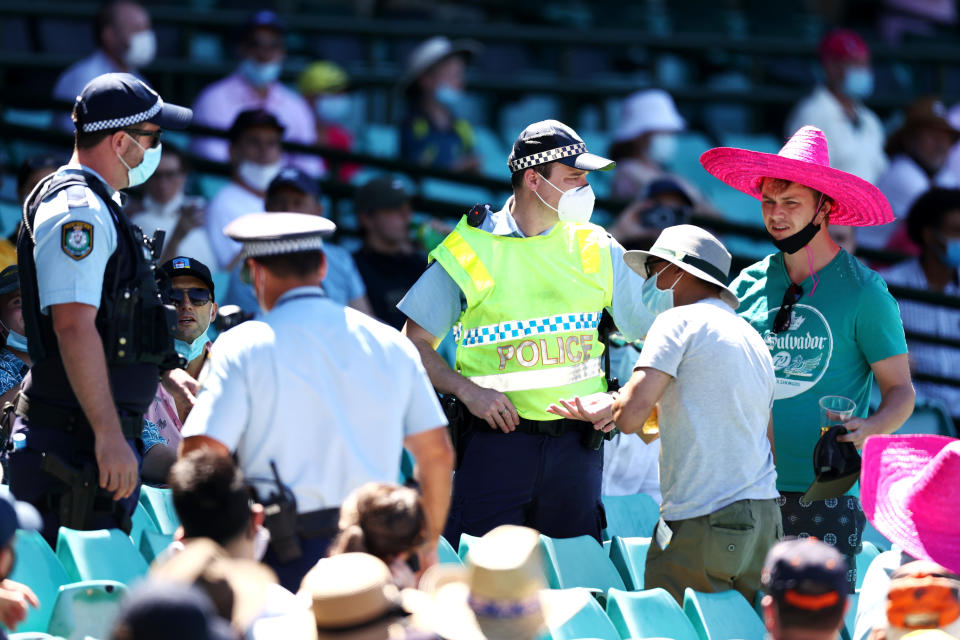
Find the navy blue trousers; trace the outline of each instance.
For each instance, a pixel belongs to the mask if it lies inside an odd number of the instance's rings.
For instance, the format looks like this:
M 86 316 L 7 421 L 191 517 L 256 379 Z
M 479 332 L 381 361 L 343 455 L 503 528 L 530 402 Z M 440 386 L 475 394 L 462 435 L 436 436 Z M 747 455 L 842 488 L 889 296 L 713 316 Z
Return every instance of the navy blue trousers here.
M 508 524 L 529 526 L 548 536 L 561 538 L 589 535 L 600 541 L 605 520 L 601 500 L 602 450 L 587 450 L 580 445 L 581 432 L 569 432 L 557 437 L 516 432 L 505 434 L 499 431 L 475 429 L 466 436 L 462 462 L 454 477 L 451 508 L 444 536 L 454 547 L 458 546 L 461 532 L 480 537 L 497 526 Z
M 263 563 L 271 567 L 277 575 L 281 586 L 296 594 L 303 577 L 318 561 L 326 556 L 327 550 L 333 538 L 327 537 L 305 538 L 301 537 L 300 540 L 303 553 L 301 557 L 294 561 L 283 563 L 279 562 L 273 550 L 269 548 L 263 559 Z
M 63 486 L 61 481 L 41 469 L 43 451 L 55 453 L 67 464 L 80 470 L 88 463 L 97 464 L 93 448 L 93 436 L 77 436 L 58 428 L 27 421 L 17 415 L 12 433 L 23 433 L 26 437 L 24 448 L 14 451 L 9 455 L 8 466 L 10 490 L 17 499 L 31 503 L 36 507 L 43 519 L 43 536 L 51 546 L 55 547 L 61 522 L 58 510 L 50 505 L 49 496 Z M 90 530 L 120 528 L 123 514 L 131 516 L 136 508 L 140 494 L 139 483 L 132 495 L 116 503 L 118 509 L 113 513 L 100 513 L 88 524 Z M 128 443 L 136 456 L 139 464 L 143 461 L 140 440 L 128 439 Z M 110 504 L 105 496 L 101 501 Z

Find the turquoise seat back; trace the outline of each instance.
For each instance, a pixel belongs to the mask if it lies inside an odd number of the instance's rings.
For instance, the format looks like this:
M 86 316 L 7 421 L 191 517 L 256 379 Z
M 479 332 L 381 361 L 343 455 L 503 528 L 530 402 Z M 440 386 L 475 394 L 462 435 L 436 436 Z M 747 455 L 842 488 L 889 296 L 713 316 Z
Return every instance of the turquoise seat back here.
M 127 590 L 124 584 L 110 580 L 96 580 L 65 585 L 60 589 L 48 629 L 49 633 L 68 638 L 109 638 L 121 602 Z
M 135 547 L 139 547 L 143 535 L 146 531 L 159 532 L 159 528 L 153 518 L 142 504 L 138 503 L 132 517 L 132 527 L 129 535 Z
M 463 564 L 457 552 L 442 535 L 439 539 L 438 548 L 438 560 L 440 564 L 450 564 L 461 565 Z
M 671 638 L 675 640 L 699 640 L 699 636 L 679 605 L 667 591 L 661 588 L 657 588 L 638 592 L 629 592 L 613 589 L 609 592 L 606 607 L 608 617 L 622 638 Z
M 59 531 L 56 554 L 71 581 L 104 580 L 114 580 L 129 585 L 145 575 L 148 568 L 147 563 L 124 532 L 116 529 L 88 531 L 79 531 L 61 527 Z
M 655 500 L 645 493 L 625 496 L 603 496 L 602 500 L 606 514 L 607 526 L 604 532 L 604 538 L 611 539 L 616 536 L 625 537 L 650 537 L 660 516 L 659 506 Z
M 635 591 L 642 590 L 644 586 L 645 561 L 651 540 L 649 537 L 632 537 L 628 538 L 616 537 L 611 542 L 609 554 L 611 561 L 623 580 L 627 590 Z
M 143 484 L 140 495 L 140 502 L 156 523 L 159 531 L 163 533 L 173 534 L 180 525 L 173 503 L 171 490 L 166 488 L 158 488 Z
M 864 540 L 862 543 L 862 549 L 861 553 L 856 555 L 856 568 L 857 572 L 856 587 L 858 591 L 862 586 L 864 578 L 871 563 L 882 552 L 874 543 Z
M 154 531 L 145 531 L 138 546 L 139 551 L 147 563 L 150 563 L 173 542 L 173 535 Z
M 602 640 L 620 640 L 620 636 L 602 608 L 588 589 L 569 589 L 567 590 L 549 590 L 542 592 L 549 605 L 547 620 L 549 635 L 553 640 L 573 640 L 585 638 L 594 638 Z
M 462 532 L 458 548 L 458 554 L 462 561 L 466 562 L 469 549 L 472 544 L 475 544 L 479 537 L 470 535 Z
M 701 640 L 726 640 L 732 638 L 744 640 L 763 640 L 767 633 L 764 624 L 751 606 L 738 591 L 733 590 L 715 593 L 703 593 L 687 588 L 684 595 L 683 611 L 693 626 Z
M 16 627 L 19 632 L 45 632 L 48 627 L 60 586 L 71 582 L 70 578 L 51 548 L 39 532 L 17 530 L 15 536 L 15 547 L 16 561 L 10 579 L 27 585 L 35 592 L 41 604 L 38 609 L 28 608 L 27 618 Z
M 585 535 L 573 538 L 552 538 L 541 534 L 540 542 L 544 555 L 547 584 L 552 589 L 566 589 L 581 587 L 600 590 L 605 592 L 609 589 L 624 589 L 626 586 L 601 545 L 594 538 Z

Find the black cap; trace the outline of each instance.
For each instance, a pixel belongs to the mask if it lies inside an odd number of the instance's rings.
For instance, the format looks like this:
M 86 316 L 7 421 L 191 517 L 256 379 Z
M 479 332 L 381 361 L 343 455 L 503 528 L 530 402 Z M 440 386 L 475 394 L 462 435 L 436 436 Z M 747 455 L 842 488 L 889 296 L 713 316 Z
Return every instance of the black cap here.
M 839 497 L 852 487 L 859 477 L 861 466 L 861 458 L 854 445 L 849 442 L 838 442 L 836 437 L 847 433 L 846 427 L 832 426 L 817 441 L 813 454 L 814 471 L 816 479 L 804 494 L 803 500 L 807 501 L 822 500 Z
M 198 588 L 164 582 L 155 579 L 143 581 L 131 589 L 122 604 L 115 620 L 113 636 L 131 637 L 140 640 L 168 640 L 173 637 L 182 640 L 232 640 L 236 638 L 228 622 L 217 615 L 214 606 L 207 594 Z
M 267 9 L 263 9 L 252 14 L 244 26 L 244 36 L 249 37 L 255 29 L 266 28 L 273 29 L 282 33 L 285 29 L 285 24 L 275 12 Z
M 541 164 L 557 161 L 575 168 L 588 171 L 612 169 L 615 165 L 614 161 L 587 152 L 586 144 L 572 128 L 556 120 L 544 120 L 530 125 L 522 131 L 514 143 L 512 151 L 507 161 L 509 169 L 513 173 Z
M 269 185 L 266 192 L 266 197 L 268 200 L 276 190 L 282 187 L 292 187 L 300 191 L 317 199 L 320 199 L 321 194 L 317 180 L 298 168 L 294 167 L 283 167 Z
M 20 289 L 18 266 L 19 265 L 13 264 L 0 271 L 0 295 L 4 295 L 16 291 Z
M 77 97 L 73 112 L 76 129 L 86 133 L 125 128 L 139 123 L 150 122 L 164 129 L 185 129 L 190 123 L 193 113 L 191 109 L 167 103 L 146 83 L 129 73 L 109 73 L 98 76 L 89 82 Z
M 231 141 L 235 141 L 240 135 L 249 129 L 256 127 L 261 127 L 265 126 L 274 128 L 282 134 L 285 129 L 274 114 L 262 108 L 244 110 L 238 114 L 232 124 L 229 130 L 229 137 Z
M 814 538 L 783 540 L 768 551 L 761 577 L 763 589 L 781 604 L 810 611 L 818 611 L 844 605 L 848 590 L 848 566 L 842 554 L 833 547 Z
M 355 210 L 359 213 L 369 213 L 384 209 L 393 209 L 401 207 L 409 203 L 410 197 L 400 179 L 392 176 L 381 176 L 372 179 L 358 189 L 355 196 Z
M 213 281 L 211 272 L 207 266 L 195 259 L 183 256 L 177 256 L 162 265 L 161 270 L 166 277 L 171 279 L 175 277 L 184 276 L 188 276 L 197 278 L 203 281 L 208 287 L 212 295 L 215 294 Z
M 645 194 L 645 198 L 654 198 L 660 195 L 667 194 L 674 194 L 680 197 L 687 206 L 693 206 L 693 200 L 683 186 L 677 181 L 671 178 L 667 177 L 657 179 L 651 182 L 647 187 Z

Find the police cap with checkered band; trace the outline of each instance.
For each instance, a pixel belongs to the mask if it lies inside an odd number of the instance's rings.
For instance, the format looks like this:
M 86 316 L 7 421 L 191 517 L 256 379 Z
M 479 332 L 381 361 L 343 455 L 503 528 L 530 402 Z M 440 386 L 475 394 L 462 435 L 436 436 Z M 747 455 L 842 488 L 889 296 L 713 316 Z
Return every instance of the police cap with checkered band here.
M 514 143 L 512 151 L 507 161 L 509 169 L 513 173 L 538 165 L 556 161 L 577 169 L 588 171 L 612 169 L 615 165 L 614 161 L 588 152 L 585 143 L 572 128 L 556 120 L 544 120 L 530 125 L 522 131 Z
M 191 109 L 176 105 L 165 103 L 158 93 L 137 77 L 127 73 L 108 73 L 96 77 L 86 85 L 76 99 L 73 111 L 73 119 L 78 132 L 87 133 L 120 129 L 146 122 L 153 123 L 164 129 L 184 129 L 189 125 L 193 114 Z

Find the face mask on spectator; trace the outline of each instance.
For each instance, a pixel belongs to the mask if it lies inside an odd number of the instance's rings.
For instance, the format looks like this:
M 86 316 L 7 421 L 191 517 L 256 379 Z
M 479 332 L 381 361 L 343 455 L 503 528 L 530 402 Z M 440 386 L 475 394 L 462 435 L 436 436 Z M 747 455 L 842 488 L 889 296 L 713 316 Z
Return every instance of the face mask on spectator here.
M 437 101 L 451 111 L 456 113 L 462 107 L 465 95 L 462 90 L 446 85 L 440 85 L 434 91 L 434 96 Z
M 23 335 L 13 331 L 8 328 L 0 321 L 0 326 L 3 326 L 8 331 L 8 335 L 6 339 L 6 346 L 10 349 L 19 351 L 25 353 L 29 353 L 28 349 L 27 338 Z
M 281 162 L 277 162 L 272 164 L 261 164 L 245 161 L 239 165 L 238 170 L 239 177 L 249 186 L 255 190 L 261 192 L 265 192 L 273 179 L 279 172 L 281 168 Z
M 245 59 L 240 66 L 240 72 L 252 86 L 259 88 L 265 87 L 278 79 L 282 66 L 280 61 L 275 61 L 258 63 L 250 59 Z
M 562 194 L 557 207 L 550 206 L 539 194 L 534 192 L 543 204 L 557 212 L 559 220 L 574 222 L 586 222 L 590 220 L 595 200 L 595 196 L 590 185 L 577 187 L 564 191 L 557 187 L 541 174 L 545 182 Z
M 658 315 L 674 306 L 674 289 L 676 285 L 683 276 L 682 272 L 667 290 L 661 290 L 657 285 L 657 281 L 659 274 L 648 277 L 644 282 L 641 289 L 641 301 L 651 314 Z
M 322 95 L 315 99 L 314 106 L 318 118 L 323 122 L 342 124 L 348 120 L 352 110 L 352 102 L 351 97 L 347 94 L 332 94 L 328 95 Z
M 650 138 L 648 154 L 652 160 L 661 165 L 669 164 L 675 156 L 677 145 L 676 135 L 672 133 L 655 133 Z
M 154 61 L 156 50 L 156 37 L 154 31 L 150 30 L 143 30 L 132 35 L 128 48 L 123 57 L 125 63 L 129 68 L 138 69 L 147 66 Z
M 844 90 L 847 95 L 854 98 L 862 99 L 871 95 L 873 91 L 874 77 L 872 71 L 866 67 L 847 67 L 844 78 Z
M 140 164 L 135 167 L 130 167 L 124 159 L 118 153 L 117 156 L 126 168 L 128 173 L 128 183 L 127 188 L 135 187 L 146 182 L 155 171 L 159 165 L 162 153 L 162 144 L 159 144 L 155 147 L 147 149 L 142 146 L 130 134 L 125 134 L 139 147 L 144 151 L 143 159 Z
M 943 238 L 945 249 L 940 254 L 941 259 L 944 263 L 953 268 L 960 268 L 960 238 L 950 239 Z
M 179 355 L 183 356 L 189 363 L 202 354 L 206 344 L 209 340 L 208 335 L 209 327 L 205 331 L 192 342 L 187 342 L 179 339 L 175 340 L 175 349 Z

